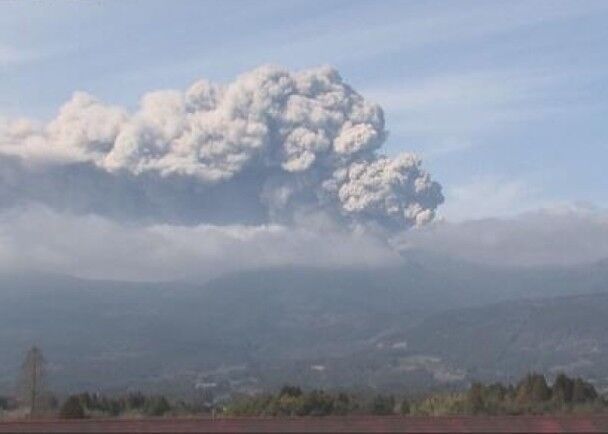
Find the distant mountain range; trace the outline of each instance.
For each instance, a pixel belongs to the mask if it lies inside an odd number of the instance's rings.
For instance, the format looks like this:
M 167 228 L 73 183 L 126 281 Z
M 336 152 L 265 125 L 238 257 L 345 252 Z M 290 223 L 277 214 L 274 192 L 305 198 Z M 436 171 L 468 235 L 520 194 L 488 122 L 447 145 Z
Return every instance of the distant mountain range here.
M 423 253 L 409 253 L 401 267 L 359 269 L 277 268 L 233 273 L 200 285 L 186 282 L 146 283 L 95 281 L 44 274 L 0 275 L 0 394 L 12 391 L 21 357 L 29 345 L 39 344 L 48 358 L 49 381 L 56 390 L 115 390 L 129 388 L 195 393 L 195 388 L 216 387 L 226 391 L 255 391 L 289 382 L 311 387 L 388 389 L 393 390 L 462 386 L 475 379 L 511 379 L 531 369 L 549 373 L 562 371 L 587 377 L 601 387 L 608 385 L 608 262 L 573 267 L 507 268 L 478 265 Z

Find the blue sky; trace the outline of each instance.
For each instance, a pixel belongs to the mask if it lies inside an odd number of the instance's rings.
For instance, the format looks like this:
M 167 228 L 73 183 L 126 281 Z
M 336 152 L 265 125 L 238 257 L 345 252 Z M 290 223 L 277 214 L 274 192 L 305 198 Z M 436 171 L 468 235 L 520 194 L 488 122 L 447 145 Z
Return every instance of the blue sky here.
M 0 115 L 49 119 L 74 90 L 86 90 L 105 101 L 135 107 L 141 94 L 153 89 L 184 88 L 199 77 L 225 82 L 262 63 L 274 63 L 294 70 L 330 63 L 358 92 L 384 106 L 390 135 L 385 152 L 413 151 L 421 155 L 434 178 L 442 182 L 448 199 L 441 213 L 454 220 L 516 213 L 530 209 L 567 203 L 608 207 L 608 177 L 605 166 L 608 159 L 608 1 L 495 2 L 284 1 L 220 1 L 0 2 Z

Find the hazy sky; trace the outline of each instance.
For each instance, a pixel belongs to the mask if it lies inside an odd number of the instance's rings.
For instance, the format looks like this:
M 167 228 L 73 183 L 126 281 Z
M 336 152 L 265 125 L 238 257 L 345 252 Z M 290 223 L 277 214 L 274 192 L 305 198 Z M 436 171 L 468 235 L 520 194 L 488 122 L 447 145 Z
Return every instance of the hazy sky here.
M 608 123 L 605 119 L 608 106 L 608 3 L 604 1 L 417 2 L 413 1 L 219 1 L 1 2 L 0 12 L 0 114 L 50 119 L 75 90 L 85 90 L 107 102 L 134 108 L 142 94 L 152 89 L 184 88 L 199 77 L 228 82 L 237 75 L 263 63 L 277 64 L 293 70 L 326 64 L 334 66 L 355 89 L 384 108 L 390 133 L 386 152 L 412 150 L 422 156 L 429 171 L 443 185 L 447 199 L 441 214 L 453 219 L 509 214 L 558 202 L 583 202 L 605 207 L 608 203 L 605 163 L 608 159 Z

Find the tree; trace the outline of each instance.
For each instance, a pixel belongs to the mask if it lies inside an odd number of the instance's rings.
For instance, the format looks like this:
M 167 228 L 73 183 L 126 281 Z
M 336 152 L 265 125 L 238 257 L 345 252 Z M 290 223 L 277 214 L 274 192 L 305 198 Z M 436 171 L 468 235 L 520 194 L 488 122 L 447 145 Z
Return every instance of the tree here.
M 146 406 L 145 413 L 151 416 L 162 416 L 171 410 L 171 406 L 167 400 L 164 396 L 154 397 L 150 398 Z
M 376 395 L 373 399 L 371 403 L 370 410 L 372 414 L 377 415 L 389 415 L 394 413 L 395 404 L 395 400 L 393 396 Z
M 30 409 L 30 415 L 35 416 L 40 409 L 44 406 L 44 400 L 48 397 L 46 387 L 46 362 L 41 350 L 34 345 L 26 354 L 21 370 L 19 381 L 19 390 L 22 401 L 28 405 Z
M 304 395 L 303 396 L 302 405 L 299 416 L 327 416 L 333 413 L 334 407 L 334 401 L 332 396 L 321 390 L 314 390 Z
M 409 400 L 406 398 L 404 398 L 401 403 L 400 406 L 400 414 L 405 415 L 411 414 L 410 413 L 411 409 Z
M 66 419 L 81 419 L 85 418 L 85 411 L 79 396 L 72 395 L 65 401 L 60 410 L 60 417 Z
M 516 390 L 516 397 L 518 402 L 521 403 L 538 404 L 551 398 L 551 390 L 548 385 L 545 378 L 542 374 L 528 374 L 525 378 L 518 383 Z
M 580 403 L 591 402 L 597 399 L 598 395 L 593 385 L 585 381 L 580 378 L 576 378 L 574 381 L 572 393 L 572 400 L 576 403 Z
M 334 401 L 333 414 L 342 415 L 350 414 L 349 413 L 354 410 L 355 405 L 347 394 L 341 392 Z
M 477 383 L 477 382 L 472 384 L 467 394 L 468 411 L 469 411 L 473 414 L 483 413 L 486 409 L 486 406 L 484 398 L 484 387 L 481 383 Z
M 552 391 L 552 399 L 557 403 L 562 405 L 567 404 L 572 402 L 574 384 L 573 380 L 561 372 L 556 378 L 553 384 Z
M 284 385 L 286 386 L 283 386 L 279 394 L 279 396 L 284 396 L 299 397 L 302 395 L 302 391 L 300 387 L 288 385 Z

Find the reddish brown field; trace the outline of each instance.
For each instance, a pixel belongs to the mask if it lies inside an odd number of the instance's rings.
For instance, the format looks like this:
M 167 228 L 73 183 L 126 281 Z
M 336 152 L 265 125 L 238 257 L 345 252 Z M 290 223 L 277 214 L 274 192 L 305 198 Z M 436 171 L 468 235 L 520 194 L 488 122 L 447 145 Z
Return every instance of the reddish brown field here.
M 275 418 L 193 419 L 177 419 L 99 420 L 65 421 L 60 420 L 28 421 L 8 421 L 0 422 L 0 433 L 173 433 L 350 433 L 474 433 L 478 434 L 505 433 L 529 434 L 536 433 L 608 433 L 608 416 L 508 416 L 504 417 L 336 417 L 314 418 Z

